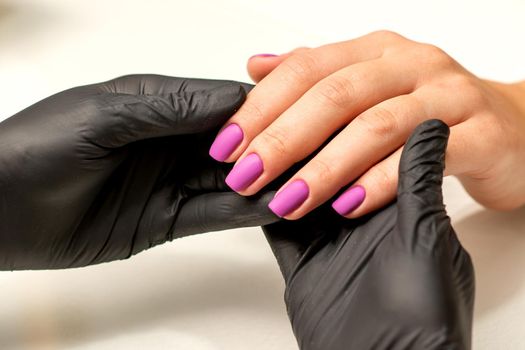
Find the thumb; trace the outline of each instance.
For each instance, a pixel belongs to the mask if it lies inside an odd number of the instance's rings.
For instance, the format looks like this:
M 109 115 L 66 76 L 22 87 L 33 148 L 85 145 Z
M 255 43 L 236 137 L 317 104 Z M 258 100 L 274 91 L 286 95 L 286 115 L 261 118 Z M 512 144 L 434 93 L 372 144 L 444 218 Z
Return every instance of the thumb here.
M 246 98 L 246 91 L 240 83 L 228 82 L 223 85 L 205 90 L 176 92 L 154 95 L 137 95 L 114 93 L 104 94 L 101 108 L 104 112 L 102 117 L 94 128 L 95 143 L 103 147 L 114 148 L 145 139 L 203 132 L 221 126 L 239 108 Z
M 172 239 L 199 233 L 224 230 L 228 229 L 266 225 L 280 220 L 268 209 L 268 204 L 274 196 L 275 192 L 269 192 L 250 197 L 241 196 L 234 192 L 217 192 L 202 194 L 190 199 L 182 207 L 178 214 L 172 229 Z
M 444 208 L 442 192 L 442 183 L 445 164 L 445 155 L 449 134 L 449 127 L 440 120 L 428 120 L 418 126 L 412 134 L 404 147 L 401 157 L 399 169 L 398 200 L 398 222 L 402 238 L 409 246 L 413 247 L 422 245 L 431 248 L 439 241 L 444 227 L 449 227 L 449 220 Z

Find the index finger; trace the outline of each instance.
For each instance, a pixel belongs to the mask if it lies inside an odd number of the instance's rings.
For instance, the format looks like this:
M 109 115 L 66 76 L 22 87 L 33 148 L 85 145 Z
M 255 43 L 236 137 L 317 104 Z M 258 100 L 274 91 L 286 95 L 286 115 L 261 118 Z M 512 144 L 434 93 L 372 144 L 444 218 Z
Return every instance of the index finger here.
M 391 39 L 392 37 L 383 33 L 373 33 L 356 39 L 327 45 L 312 49 L 300 51 L 285 60 L 261 81 L 249 94 L 245 102 L 233 117 L 226 123 L 226 127 L 233 125 L 225 135 L 219 134 L 210 150 L 210 155 L 217 160 L 231 162 L 237 159 L 256 136 L 276 119 L 308 90 L 320 80 L 345 67 L 359 62 L 371 60 L 381 56 L 386 41 Z

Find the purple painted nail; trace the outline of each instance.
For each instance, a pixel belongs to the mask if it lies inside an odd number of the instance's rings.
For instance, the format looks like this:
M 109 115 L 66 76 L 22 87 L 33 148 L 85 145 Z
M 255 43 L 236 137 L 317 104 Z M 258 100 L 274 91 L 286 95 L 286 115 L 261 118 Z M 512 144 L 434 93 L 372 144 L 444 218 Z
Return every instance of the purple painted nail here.
M 236 124 L 231 124 L 225 128 L 218 134 L 209 150 L 209 155 L 216 160 L 220 161 L 224 161 L 232 154 L 242 141 L 244 136 L 241 128 Z
M 332 207 L 336 212 L 343 216 L 347 215 L 359 207 L 365 199 L 366 193 L 365 188 L 359 185 L 351 187 L 341 195 L 338 199 L 333 202 Z
M 225 180 L 226 184 L 230 186 L 234 191 L 240 191 L 245 189 L 251 184 L 262 174 L 264 169 L 262 161 L 259 156 L 255 153 L 251 153 L 234 166 L 228 175 Z
M 301 180 L 295 180 L 287 185 L 283 190 L 276 194 L 276 195 L 269 204 L 269 208 L 277 215 L 281 217 L 285 216 L 296 209 L 308 198 L 309 192 L 309 188 L 305 181 Z
M 263 58 L 268 57 L 276 57 L 279 55 L 264 53 L 260 54 L 257 54 L 250 57 L 251 58 L 259 57 Z

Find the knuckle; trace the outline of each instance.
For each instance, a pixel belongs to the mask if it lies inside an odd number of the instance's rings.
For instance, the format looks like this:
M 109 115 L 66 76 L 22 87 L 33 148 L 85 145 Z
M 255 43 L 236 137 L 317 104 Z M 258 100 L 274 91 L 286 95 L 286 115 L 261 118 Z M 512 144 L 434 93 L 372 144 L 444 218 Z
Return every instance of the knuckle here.
M 478 79 L 467 72 L 453 72 L 435 80 L 432 84 L 440 93 L 449 94 L 452 90 L 458 95 L 453 97 L 461 100 L 461 111 L 456 118 L 467 118 L 483 110 L 490 109 L 490 96 L 487 92 L 484 85 L 480 83 Z
M 310 51 L 308 50 L 312 50 L 308 47 L 301 46 L 303 47 L 298 47 L 292 50 L 291 53 L 294 54 L 304 53 Z
M 387 189 L 397 185 L 397 179 L 395 175 L 394 177 L 395 172 L 392 172 L 391 169 L 382 166 L 378 166 L 373 170 L 372 181 L 376 188 L 383 189 Z
M 319 100 L 323 103 L 334 106 L 340 109 L 345 109 L 348 105 L 351 100 L 351 98 L 354 94 L 354 88 L 351 80 L 345 78 L 340 76 L 334 76 L 328 79 L 327 79 L 321 83 L 317 89 L 316 95 Z
M 393 31 L 384 29 L 380 29 L 380 30 L 375 31 L 375 35 L 385 38 L 397 38 L 401 36 L 397 33 Z
M 123 117 L 124 113 L 122 111 L 126 105 L 123 102 L 109 101 L 92 96 L 84 98 L 80 105 L 82 112 L 79 121 L 81 121 L 91 128 L 96 127 L 101 127 L 101 129 L 109 128 L 120 121 Z M 100 116 L 97 118 L 93 118 L 90 116 Z M 86 122 L 90 119 L 89 123 Z M 99 117 L 103 115 L 103 118 Z
M 247 99 L 243 104 L 240 109 L 236 116 L 237 121 L 246 121 L 246 125 L 252 124 L 256 124 L 265 120 L 264 114 L 260 106 L 255 102 L 251 99 Z
M 288 147 L 287 146 L 288 133 L 280 127 L 274 126 L 269 126 L 256 140 L 256 148 L 265 148 L 269 150 L 271 154 L 277 157 L 283 157 L 287 152 Z
M 435 45 L 427 44 L 420 44 L 416 46 L 415 53 L 419 60 L 428 65 L 437 68 L 448 68 L 456 65 L 455 61 L 443 50 Z
M 361 124 L 365 131 L 382 138 L 390 136 L 397 132 L 399 128 L 397 119 L 394 113 L 386 108 L 380 107 L 375 107 L 375 108 L 362 114 L 356 118 L 356 121 Z
M 488 100 L 487 96 L 484 91 L 480 86 L 476 78 L 464 74 L 460 74 L 452 79 L 452 88 L 457 91 L 459 91 L 464 97 L 465 104 L 470 106 L 473 110 L 478 108 L 483 105 L 488 104 Z
M 331 183 L 335 181 L 335 172 L 333 166 L 326 161 L 318 158 L 313 158 L 308 165 L 315 174 L 321 183 Z
M 385 42 L 397 42 L 405 39 L 403 36 L 393 31 L 389 30 L 382 29 L 382 30 L 375 31 L 370 34 L 370 35 L 379 39 L 380 41 Z
M 382 56 L 395 56 L 404 53 L 408 44 L 412 43 L 412 41 L 397 33 L 389 30 L 379 30 L 369 34 L 369 39 L 374 42 L 382 49 Z
M 420 44 L 419 47 L 422 52 L 429 56 L 438 57 L 448 56 L 445 52 L 445 51 L 438 47 L 432 44 Z
M 311 81 L 314 77 L 318 75 L 319 67 L 318 63 L 316 58 L 312 55 L 310 50 L 302 50 L 300 51 L 284 61 L 282 65 L 286 71 L 284 76 L 290 76 L 292 79 L 302 81 Z

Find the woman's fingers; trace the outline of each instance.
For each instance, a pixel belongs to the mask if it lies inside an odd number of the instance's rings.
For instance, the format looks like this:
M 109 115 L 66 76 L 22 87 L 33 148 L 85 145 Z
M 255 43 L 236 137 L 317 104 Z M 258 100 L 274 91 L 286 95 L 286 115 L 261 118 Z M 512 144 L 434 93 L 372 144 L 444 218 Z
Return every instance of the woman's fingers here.
M 251 91 L 242 107 L 226 124 L 225 128 L 232 124 L 236 130 L 235 137 L 219 134 L 210 150 L 210 155 L 220 161 L 234 161 L 241 155 L 253 138 L 263 130 L 313 86 L 327 76 L 347 66 L 360 62 L 375 59 L 382 55 L 384 37 L 376 34 L 371 34 L 367 36 L 344 42 L 332 44 L 313 49 L 302 51 L 287 58 L 270 73 Z M 222 151 L 228 149 L 227 153 Z M 346 52 L 342 56 L 341 52 Z
M 257 54 L 249 58 L 247 64 L 247 69 L 248 73 L 254 82 L 258 83 L 264 78 L 280 64 L 286 59 L 292 55 L 301 53 L 310 50 L 310 48 L 304 47 L 299 47 L 287 53 L 279 55 L 271 54 Z
M 391 33 L 373 33 L 355 40 L 305 51 L 265 62 L 262 57 L 252 59 L 249 68 L 256 80 L 262 79 L 247 97 L 247 101 L 229 121 L 215 140 L 210 153 L 215 159 L 238 162 L 225 180 L 230 187 L 244 195 L 252 195 L 294 164 L 311 154 L 327 143 L 312 160 L 290 179 L 276 195 L 270 206 L 275 213 L 289 219 L 299 218 L 352 183 L 357 184 L 335 201 L 334 208 L 343 215 L 358 216 L 382 205 L 395 194 L 395 186 L 380 185 L 391 183 L 397 179 L 397 171 L 392 170 L 399 149 L 415 126 L 426 119 L 441 118 L 452 128 L 447 165 L 453 164 L 458 168 L 446 169 L 449 173 L 466 178 L 461 181 L 479 202 L 502 207 L 501 202 L 508 202 L 507 197 L 516 197 L 515 201 L 524 201 L 508 191 L 525 192 L 507 184 L 510 179 L 502 175 L 516 163 L 515 155 L 523 145 L 516 140 L 518 133 L 514 131 L 517 111 L 509 93 L 500 94 L 491 85 L 473 76 L 445 53 L 435 46 L 413 42 Z M 380 194 L 374 195 L 373 183 L 378 188 L 385 187 Z M 507 187 L 506 193 L 502 194 L 498 187 Z M 341 127 L 345 128 L 328 142 Z M 487 153 L 494 162 L 487 162 Z M 367 175 L 372 169 L 375 177 Z
M 297 219 L 331 198 L 345 186 L 352 182 L 401 147 L 415 127 L 422 122 L 436 115 L 440 116 L 454 109 L 448 108 L 448 100 L 440 98 L 442 93 L 420 89 L 408 95 L 398 96 L 378 104 L 362 113 L 349 124 L 308 163 L 283 186 L 283 190 L 291 185 L 293 190 L 290 195 L 285 191 L 285 196 L 278 194 L 270 206 L 275 213 L 288 219 Z M 369 191 L 368 184 L 359 184 L 363 187 L 353 188 L 347 192 L 336 202 L 335 209 L 344 216 L 360 207 L 362 201 L 368 201 L 365 207 L 375 208 L 386 203 L 373 198 L 366 200 Z M 375 173 L 383 184 L 397 177 L 397 167 L 393 172 L 383 164 Z M 443 119 L 450 125 L 454 125 L 460 121 L 461 113 Z M 395 193 L 395 187 L 385 194 L 390 200 Z M 284 208 L 278 203 L 283 202 L 291 203 Z M 301 198 L 292 203 L 290 198 Z M 456 172 L 462 170 L 457 167 Z
M 301 202 L 286 211 L 277 208 L 276 214 L 291 219 L 299 218 L 331 198 L 345 186 L 352 182 L 367 170 L 393 152 L 403 144 L 412 129 L 421 121 L 428 119 L 422 103 L 412 95 L 402 95 L 383 102 L 369 109 L 357 117 L 334 138 L 311 160 L 290 179 L 282 188 L 301 180 L 308 189 L 308 196 Z M 368 189 L 355 188 L 346 197 L 340 205 L 357 206 L 346 201 L 361 201 L 365 198 L 364 193 Z M 278 193 L 274 201 L 282 201 L 283 197 Z
M 383 207 L 389 203 L 396 197 L 399 176 L 399 164 L 403 148 L 399 148 L 389 156 L 372 167 L 358 179 L 342 194 L 333 201 L 332 206 L 337 213 L 348 218 L 357 218 Z M 445 176 L 453 174 L 459 174 L 467 172 L 471 169 L 469 164 L 473 157 L 470 151 L 470 147 L 465 147 L 464 141 L 469 138 L 467 135 L 474 133 L 476 129 L 475 123 L 469 121 L 450 127 L 450 141 L 447 148 L 445 160 L 446 165 L 445 172 Z
M 333 74 L 317 84 L 252 141 L 227 179 L 227 183 L 236 191 L 242 194 L 250 195 L 255 193 L 295 163 L 305 158 L 325 142 L 334 132 L 350 122 L 359 113 L 382 101 L 394 96 L 411 92 L 415 81 L 402 68 L 380 59 L 355 64 Z M 264 170 L 257 177 L 253 176 L 241 183 L 237 179 L 244 176 L 242 163 L 256 161 L 256 159 Z M 359 132 L 366 136 L 365 124 Z M 385 143 L 388 139 L 383 138 L 381 142 Z M 384 121 L 392 123 L 396 121 Z
M 396 195 L 398 180 L 398 170 L 400 157 L 402 152 L 402 148 L 400 148 L 391 155 L 371 168 L 364 174 L 352 185 L 333 201 L 332 208 L 339 214 L 348 218 L 356 218 L 378 209 L 384 206 L 394 199 Z
M 285 58 L 284 55 L 264 54 L 258 54 L 249 58 L 247 65 L 247 70 L 250 77 L 255 83 L 258 83 L 279 65 L 283 62 Z

